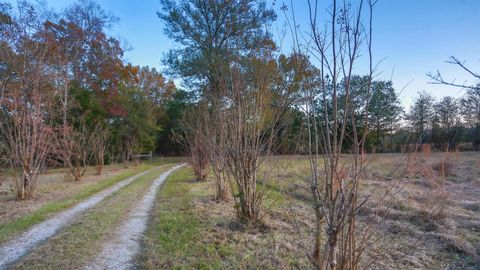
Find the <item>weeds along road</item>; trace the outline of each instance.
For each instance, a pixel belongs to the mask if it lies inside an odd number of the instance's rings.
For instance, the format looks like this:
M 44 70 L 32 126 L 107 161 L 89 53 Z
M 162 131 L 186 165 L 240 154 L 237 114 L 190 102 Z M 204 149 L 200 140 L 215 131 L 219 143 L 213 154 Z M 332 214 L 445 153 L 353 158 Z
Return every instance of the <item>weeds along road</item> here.
M 149 213 L 153 206 L 158 189 L 170 174 L 176 170 L 186 165 L 187 164 L 180 164 L 163 173 L 156 179 L 152 183 L 148 191 L 132 210 L 124 221 L 119 226 L 115 231 L 113 237 L 103 245 L 102 252 L 84 269 L 129 269 L 133 266 L 132 261 L 133 257 L 137 254 L 140 248 L 140 243 L 141 237 L 147 226 L 148 217 Z
M 94 195 L 82 202 L 68 209 L 57 214 L 51 218 L 43 222 L 38 224 L 2 245 L 0 245 L 0 269 L 4 269 L 21 258 L 35 248 L 42 242 L 53 236 L 62 228 L 68 225 L 80 214 L 96 205 L 107 197 L 118 191 L 131 183 L 135 180 L 145 175 L 154 169 L 151 169 L 146 171 L 139 173 L 120 182 Z M 156 168 L 159 168 L 170 165 L 164 165 Z

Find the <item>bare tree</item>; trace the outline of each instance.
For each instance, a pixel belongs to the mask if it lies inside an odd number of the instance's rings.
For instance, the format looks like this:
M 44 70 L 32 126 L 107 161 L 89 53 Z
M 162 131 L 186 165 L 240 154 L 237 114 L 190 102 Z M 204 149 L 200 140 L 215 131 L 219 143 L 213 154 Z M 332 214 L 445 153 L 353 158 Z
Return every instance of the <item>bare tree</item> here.
M 319 82 L 314 88 L 309 88 L 306 95 L 304 107 L 307 115 L 307 124 L 309 131 L 309 146 L 310 168 L 309 184 L 312 197 L 316 220 L 314 252 L 310 258 L 317 269 L 357 269 L 364 250 L 366 241 L 357 240 L 358 230 L 357 213 L 364 202 L 359 196 L 359 187 L 366 160 L 365 151 L 365 143 L 368 132 L 368 112 L 374 68 L 372 62 L 372 12 L 376 1 L 359 1 L 358 6 L 352 6 L 344 1 L 339 4 L 336 0 L 333 0 L 330 11 L 330 17 L 325 27 L 319 24 L 319 1 L 309 1 L 311 46 L 307 48 L 311 56 L 318 60 Z M 362 48 L 366 48 L 369 74 L 366 85 L 366 94 L 362 103 L 354 102 L 357 94 L 351 87 L 351 78 Z M 365 27 L 362 23 L 364 14 L 367 13 L 369 23 Z M 341 158 L 344 152 L 351 153 L 347 157 Z
M 448 80 L 443 77 L 440 71 L 438 69 L 436 73 L 428 73 L 427 75 L 431 80 L 430 84 L 437 84 L 450 86 L 457 87 L 469 90 L 480 90 L 480 74 L 474 71 L 466 65 L 464 61 L 462 61 L 455 57 L 451 56 L 447 63 L 452 64 L 457 66 L 467 74 L 471 76 L 476 82 L 470 84 L 466 82 L 460 83 L 456 82 L 456 80 Z
M 102 175 L 104 171 L 105 159 L 107 152 L 109 138 L 110 132 L 108 128 L 100 123 L 97 123 L 94 128 L 93 132 L 91 132 L 89 140 L 91 145 L 93 148 L 93 153 L 95 161 L 97 168 L 97 174 Z
M 92 153 L 95 147 L 93 144 L 93 138 L 92 134 L 94 131 L 89 128 L 85 122 L 81 121 L 78 128 L 74 129 L 73 127 L 66 125 L 62 126 L 62 132 L 60 132 L 56 151 L 62 159 L 64 163 L 67 167 L 71 176 L 73 177 L 75 181 L 80 181 L 86 171 L 87 166 L 90 165 L 93 158 Z
M 224 154 L 232 182 L 231 187 L 239 218 L 246 223 L 256 223 L 260 220 L 264 195 L 264 187 L 268 179 L 259 179 L 258 174 L 260 166 L 266 163 L 274 151 L 282 124 L 281 119 L 291 102 L 289 93 L 275 87 L 278 76 L 276 62 L 271 57 L 270 52 L 266 51 L 249 59 L 246 67 L 231 67 L 229 88 L 224 99 L 225 109 L 225 121 L 218 123 L 225 132 Z M 263 181 L 263 188 L 258 187 L 259 180 Z
M 315 215 L 313 253 L 304 245 L 310 260 L 316 269 L 358 269 L 364 267 L 368 269 L 375 260 L 362 261 L 369 248 L 378 244 L 379 238 L 376 233 L 389 210 L 385 203 L 402 189 L 407 183 L 399 179 L 389 182 L 382 183 L 381 187 L 373 192 L 360 192 L 368 163 L 372 156 L 366 154 L 366 141 L 369 133 L 370 109 L 374 72 L 372 44 L 373 12 L 376 0 L 359 1 L 354 6 L 348 1 L 332 0 L 329 12 L 329 18 L 325 25 L 320 25 L 320 1 L 308 1 L 309 11 L 309 30 L 306 38 L 300 35 L 296 25 L 294 12 L 292 12 L 293 24 L 289 21 L 294 39 L 296 52 L 303 52 L 315 60 L 318 75 L 307 77 L 301 82 L 304 95 L 300 107 L 304 109 L 308 138 L 310 171 L 306 179 L 312 199 L 312 205 Z M 356 90 L 352 79 L 354 70 L 358 69 L 361 64 L 358 60 L 362 50 L 366 50 L 367 69 L 368 73 L 361 92 Z M 361 223 L 358 217 L 360 211 L 372 197 L 376 197 L 372 219 Z M 398 170 L 407 158 L 403 155 L 393 170 Z M 304 45 L 298 41 L 302 37 L 306 40 Z M 288 9 L 284 4 L 283 11 Z
M 180 120 L 181 132 L 177 132 L 173 133 L 174 139 L 183 146 L 183 148 L 188 157 L 189 162 L 193 169 L 197 180 L 200 181 L 205 180 L 207 176 L 206 172 L 208 163 L 208 156 L 205 141 L 205 134 L 202 129 L 203 127 L 201 118 L 203 115 L 199 108 L 193 108 L 185 112 Z
M 1 40 L 0 61 L 6 67 L 8 76 L 2 78 L 2 96 L 0 100 L 2 124 L 0 126 L 1 133 L 5 148 L 5 154 L 9 157 L 8 161 L 13 172 L 17 191 L 17 196 L 22 199 L 31 198 L 34 194 L 36 183 L 40 172 L 44 165 L 47 156 L 51 149 L 54 131 L 49 122 L 54 119 L 54 112 L 53 107 L 56 94 L 55 88 L 53 84 L 54 76 L 47 67 L 47 51 L 40 38 L 36 34 L 42 29 L 39 16 L 30 5 L 25 2 L 18 2 L 16 16 L 10 15 L 6 12 L 1 15 L 8 19 L 0 25 L 0 36 Z

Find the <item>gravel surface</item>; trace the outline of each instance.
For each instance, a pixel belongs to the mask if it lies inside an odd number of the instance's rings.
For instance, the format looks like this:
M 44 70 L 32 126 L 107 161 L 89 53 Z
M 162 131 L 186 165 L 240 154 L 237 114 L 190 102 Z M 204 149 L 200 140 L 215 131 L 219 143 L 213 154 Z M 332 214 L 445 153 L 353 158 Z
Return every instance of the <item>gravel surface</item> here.
M 66 210 L 59 213 L 47 220 L 34 226 L 23 233 L 0 246 L 0 269 L 5 269 L 10 264 L 16 261 L 26 254 L 42 242 L 51 237 L 60 229 L 71 223 L 74 218 L 84 211 L 92 207 L 103 200 L 108 196 L 129 184 L 136 179 L 148 173 L 150 170 L 134 175 L 92 196 L 86 200 Z
M 165 172 L 155 179 L 149 190 L 135 206 L 129 215 L 119 226 L 113 233 L 113 237 L 104 244 L 101 252 L 91 263 L 87 265 L 85 269 L 129 269 L 133 267 L 132 259 L 139 251 L 141 238 L 147 226 L 147 224 L 149 213 L 153 206 L 155 201 L 157 191 L 160 186 L 171 173 L 187 164 L 180 164 Z

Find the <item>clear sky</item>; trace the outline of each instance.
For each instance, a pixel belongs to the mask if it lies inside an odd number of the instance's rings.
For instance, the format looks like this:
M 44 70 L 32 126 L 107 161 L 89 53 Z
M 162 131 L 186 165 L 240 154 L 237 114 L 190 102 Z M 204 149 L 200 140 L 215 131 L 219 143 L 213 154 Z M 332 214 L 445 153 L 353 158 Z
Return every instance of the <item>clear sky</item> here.
M 467 65 L 480 73 L 480 0 L 379 0 L 374 15 L 374 56 L 376 61 L 381 61 L 379 67 L 381 79 L 392 79 L 397 90 L 404 89 L 400 96 L 403 104 L 409 106 L 419 90 L 426 90 L 438 98 L 446 95 L 461 96 L 464 91 L 448 87 L 428 84 L 427 72 L 435 72 L 438 68 L 446 78 L 456 79 L 457 83 L 474 80 L 455 67 L 444 62 L 450 56 L 455 56 L 466 61 Z M 161 8 L 158 0 L 98 0 L 97 2 L 107 11 L 119 18 L 119 22 L 111 30 L 112 35 L 128 43 L 132 49 L 126 52 L 126 60 L 136 65 L 148 65 L 154 67 L 161 67 L 161 58 L 164 53 L 176 45 L 164 35 L 162 23 L 156 14 Z M 296 15 L 300 28 L 307 27 L 308 14 L 306 0 L 293 0 Z M 280 40 L 279 30 L 284 25 L 285 15 L 279 10 L 283 0 L 276 0 L 275 9 L 278 15 L 278 21 L 271 27 L 276 39 Z M 69 5 L 74 0 L 45 0 L 48 5 L 58 10 Z M 287 52 L 290 47 L 287 36 L 281 49 Z M 284 0 L 288 5 L 291 0 Z M 329 4 L 327 0 L 321 1 Z

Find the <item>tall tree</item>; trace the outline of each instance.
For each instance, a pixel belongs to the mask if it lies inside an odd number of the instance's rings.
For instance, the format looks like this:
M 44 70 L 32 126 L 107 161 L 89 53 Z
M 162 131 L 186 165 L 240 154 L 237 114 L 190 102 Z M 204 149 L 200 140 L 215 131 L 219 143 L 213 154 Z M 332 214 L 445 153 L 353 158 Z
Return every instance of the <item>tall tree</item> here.
M 434 105 L 435 114 L 438 119 L 439 126 L 442 130 L 443 143 L 449 148 L 453 148 L 459 138 L 459 134 L 460 116 L 459 112 L 458 101 L 451 96 L 444 97 Z
M 434 112 L 433 103 L 434 105 L 434 98 L 430 94 L 425 91 L 418 93 L 418 96 L 414 103 L 411 107 L 409 112 L 406 116 L 407 121 L 409 122 L 410 126 L 415 132 L 418 139 L 419 137 L 419 143 L 426 142 L 428 137 L 428 132 Z
M 372 81 L 372 94 L 369 107 L 369 120 L 375 136 L 375 145 L 382 151 L 384 151 L 384 139 L 387 133 L 391 133 L 398 127 L 398 123 L 403 112 L 403 109 L 391 81 Z
M 180 77 L 191 90 L 195 90 L 200 98 L 207 100 L 209 108 L 201 111 L 207 114 L 203 119 L 209 119 L 209 124 L 202 127 L 204 138 L 210 140 L 201 145 L 219 148 L 208 152 L 209 161 L 214 169 L 215 181 L 219 184 L 224 182 L 226 153 L 223 147 L 226 135 L 220 126 L 225 120 L 225 102 L 233 88 L 231 78 L 231 67 L 244 65 L 244 62 L 249 62 L 254 54 L 272 50 L 276 47 L 267 28 L 276 16 L 272 9 L 268 9 L 264 1 L 246 0 L 190 0 L 184 1 L 162 0 L 163 11 L 157 14 L 165 23 L 165 33 L 178 44 L 180 48 L 169 51 L 164 60 L 165 64 L 169 66 L 172 74 Z M 226 198 L 222 194 L 217 194 L 216 198 Z M 188 151 L 193 154 L 207 151 Z M 217 190 L 225 190 L 224 187 Z
M 480 84 L 477 89 L 468 89 L 465 95 L 460 101 L 462 109 L 462 114 L 466 123 L 468 127 L 475 127 L 480 125 Z
M 118 40 L 108 37 L 105 32 L 116 19 L 102 10 L 96 2 L 89 0 L 82 0 L 73 4 L 57 16 L 53 16 L 44 23 L 44 33 L 46 44 L 52 57 L 50 67 L 58 73 L 57 84 L 61 91 L 60 100 L 62 110 L 61 131 L 58 142 L 57 151 L 62 157 L 64 164 L 68 166 L 72 175 L 76 180 L 80 180 L 89 162 L 87 157 L 96 156 L 95 161 L 102 163 L 104 159 L 100 155 L 105 154 L 104 147 L 98 148 L 86 139 L 94 136 L 100 127 L 105 130 L 107 112 L 115 111 L 115 105 L 108 101 L 115 95 L 122 80 L 122 74 L 123 62 L 121 58 L 124 51 L 120 48 Z M 99 145 L 106 145 L 106 136 L 101 136 L 95 139 Z M 98 168 L 103 168 L 103 164 L 98 164 Z
M 128 166 L 128 162 L 132 160 L 135 153 L 155 150 L 156 135 L 161 128 L 157 122 L 157 118 L 155 100 L 151 96 L 151 89 L 142 88 L 139 78 L 139 67 L 127 65 L 121 70 L 122 76 L 122 81 L 118 92 L 109 99 L 112 105 L 110 107 L 116 109 L 110 112 L 109 120 L 114 129 L 113 136 L 116 148 L 120 153 L 125 166 Z M 157 89 L 161 94 L 166 90 Z
M 446 62 L 455 66 L 466 74 L 470 79 L 470 83 L 466 81 L 463 83 L 458 83 L 453 79 L 445 79 L 440 71 L 433 73 L 428 73 L 427 76 L 431 79 L 431 83 L 461 88 L 467 90 L 466 96 L 462 99 L 461 104 L 463 106 L 462 113 L 469 128 L 468 134 L 468 138 L 473 144 L 475 150 L 480 150 L 480 121 L 478 120 L 480 117 L 480 97 L 480 73 L 474 70 L 470 67 L 465 62 L 454 56 L 451 56 Z
M 220 79 L 228 75 L 229 66 L 233 61 L 237 62 L 249 52 L 263 48 L 271 48 L 273 44 L 270 38 L 270 33 L 264 28 L 276 18 L 273 10 L 267 8 L 265 1 L 247 0 L 189 0 L 185 1 L 161 0 L 163 11 L 157 14 L 165 23 L 165 31 L 169 38 L 179 44 L 180 48 L 171 50 L 166 56 L 164 61 L 170 68 L 172 74 L 179 76 L 188 83 L 200 84 L 204 87 L 213 88 L 220 83 Z
M 461 99 L 460 103 L 462 108 L 461 111 L 463 117 L 469 130 L 468 139 L 472 142 L 475 149 L 480 151 L 480 84 L 478 84 L 476 89 L 468 89 L 466 95 Z

